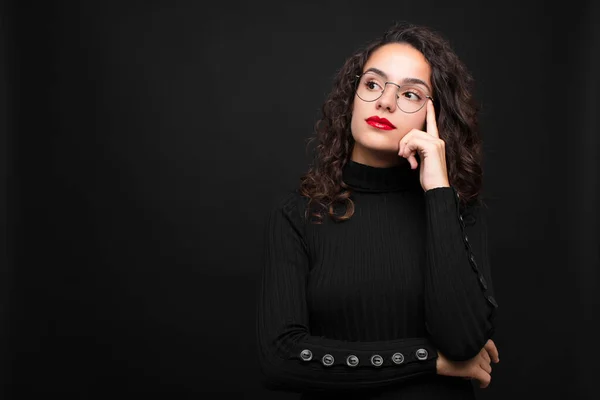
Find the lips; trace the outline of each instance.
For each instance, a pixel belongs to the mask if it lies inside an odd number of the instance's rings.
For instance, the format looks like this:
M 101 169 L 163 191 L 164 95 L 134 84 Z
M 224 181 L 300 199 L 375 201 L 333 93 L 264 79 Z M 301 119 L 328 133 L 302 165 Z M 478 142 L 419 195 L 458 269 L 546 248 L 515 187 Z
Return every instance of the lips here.
M 391 122 L 384 118 L 382 118 L 375 116 L 371 116 L 365 120 L 368 124 L 376 128 L 384 130 L 391 130 L 396 128 Z

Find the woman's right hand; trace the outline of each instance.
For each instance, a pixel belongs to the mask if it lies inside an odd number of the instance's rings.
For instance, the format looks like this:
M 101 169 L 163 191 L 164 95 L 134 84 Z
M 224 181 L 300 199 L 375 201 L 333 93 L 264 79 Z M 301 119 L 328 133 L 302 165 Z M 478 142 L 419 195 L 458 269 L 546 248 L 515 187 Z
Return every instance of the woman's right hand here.
M 490 339 L 477 355 L 471 359 L 464 361 L 451 361 L 438 352 L 438 356 L 436 363 L 437 374 L 447 376 L 462 377 L 466 379 L 477 379 L 480 383 L 480 388 L 487 388 L 491 381 L 491 362 L 499 363 L 498 351 L 493 341 Z

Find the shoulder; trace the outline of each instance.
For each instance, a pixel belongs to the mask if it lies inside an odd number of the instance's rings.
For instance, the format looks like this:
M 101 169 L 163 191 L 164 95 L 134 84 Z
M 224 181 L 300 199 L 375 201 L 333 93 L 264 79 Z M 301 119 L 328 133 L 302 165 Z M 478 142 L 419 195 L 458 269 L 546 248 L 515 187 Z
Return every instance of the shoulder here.
M 270 216 L 272 218 L 279 218 L 284 217 L 294 224 L 302 224 L 305 219 L 305 211 L 308 205 L 309 199 L 301 194 L 299 189 L 287 189 L 276 194 L 269 208 Z

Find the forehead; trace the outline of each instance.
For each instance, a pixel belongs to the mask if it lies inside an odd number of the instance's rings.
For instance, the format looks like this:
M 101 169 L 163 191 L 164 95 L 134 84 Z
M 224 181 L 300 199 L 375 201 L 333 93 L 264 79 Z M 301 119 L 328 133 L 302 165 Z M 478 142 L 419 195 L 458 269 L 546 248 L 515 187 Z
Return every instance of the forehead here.
M 363 71 L 373 67 L 385 72 L 390 81 L 400 81 L 406 78 L 417 78 L 422 80 L 431 86 L 430 78 L 431 74 L 431 69 L 426 59 L 423 54 L 408 44 L 404 43 L 390 43 L 380 47 L 373 52 L 363 67 Z

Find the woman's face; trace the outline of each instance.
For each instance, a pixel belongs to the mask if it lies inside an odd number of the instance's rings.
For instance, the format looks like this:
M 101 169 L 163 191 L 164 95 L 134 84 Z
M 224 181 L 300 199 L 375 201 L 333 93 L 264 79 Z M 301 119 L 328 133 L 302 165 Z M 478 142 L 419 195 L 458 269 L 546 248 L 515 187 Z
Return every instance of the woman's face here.
M 399 142 L 411 129 L 425 130 L 427 106 L 423 106 L 419 111 L 412 113 L 406 113 L 399 108 L 396 100 L 398 87 L 391 84 L 386 84 L 384 94 L 377 100 L 370 102 L 363 101 L 355 93 L 351 123 L 351 130 L 355 143 L 351 159 L 357 162 L 377 167 L 384 167 L 397 165 L 408 161 L 402 157 L 398 156 Z M 380 47 L 371 54 L 364 67 L 362 73 L 369 71 L 377 76 L 379 82 L 391 82 L 401 85 L 405 84 L 407 79 L 423 81 L 419 86 L 427 91 L 429 95 L 433 97 L 431 81 L 431 69 L 423 54 L 406 43 L 390 43 Z M 390 130 L 367 120 L 372 117 L 386 118 L 392 126 Z

